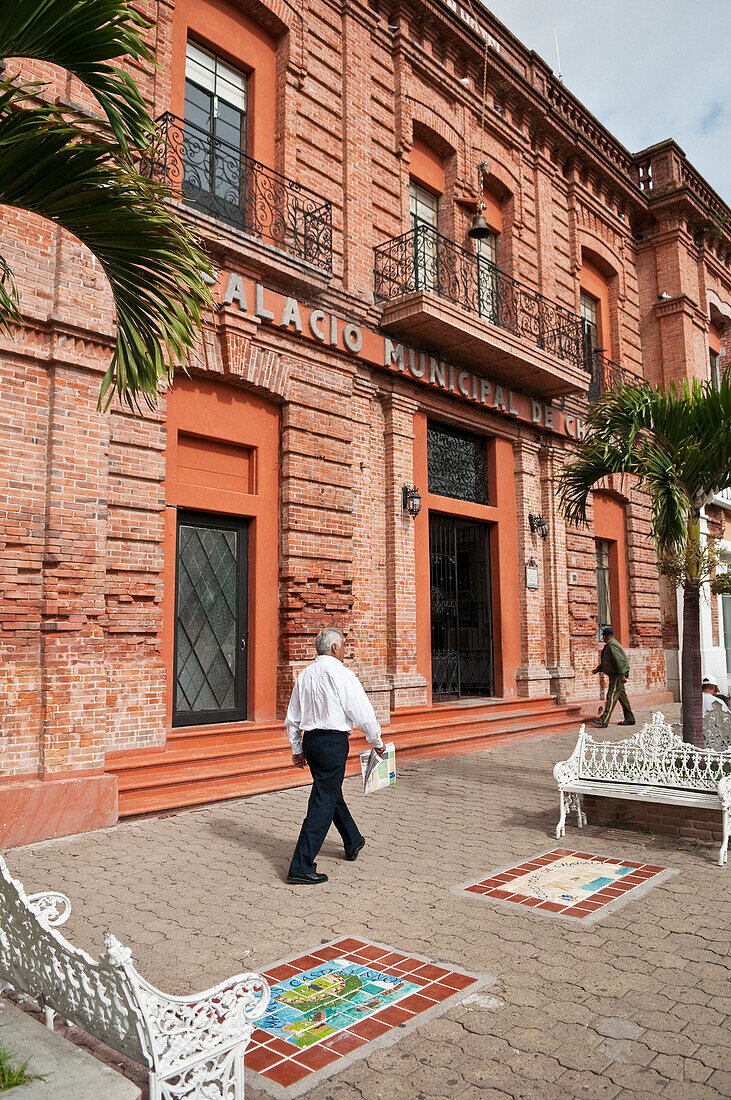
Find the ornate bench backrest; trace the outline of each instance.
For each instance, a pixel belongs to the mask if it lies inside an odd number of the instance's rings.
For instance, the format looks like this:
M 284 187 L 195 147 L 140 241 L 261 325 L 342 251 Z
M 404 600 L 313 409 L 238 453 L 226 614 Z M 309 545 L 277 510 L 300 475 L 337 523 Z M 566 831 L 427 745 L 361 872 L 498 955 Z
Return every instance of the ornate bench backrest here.
M 689 790 L 717 791 L 719 781 L 726 775 L 731 775 L 731 751 L 717 752 L 710 749 L 700 749 L 686 742 L 666 723 L 663 713 L 656 712 L 649 723 L 631 738 L 615 742 L 599 741 L 584 733 L 578 765 L 579 778 L 584 779 L 656 785 Z
M 705 748 L 718 752 L 722 752 L 731 749 L 731 713 L 722 710 L 720 706 L 714 704 L 703 719 L 704 744 Z
M 103 1040 L 108 1046 L 148 1066 L 152 1065 L 146 1026 L 126 974 L 103 954 L 98 962 L 83 951 L 75 948 L 54 928 L 47 926 L 32 909 L 21 883 L 11 877 L 0 855 L 0 981 L 6 982 Z

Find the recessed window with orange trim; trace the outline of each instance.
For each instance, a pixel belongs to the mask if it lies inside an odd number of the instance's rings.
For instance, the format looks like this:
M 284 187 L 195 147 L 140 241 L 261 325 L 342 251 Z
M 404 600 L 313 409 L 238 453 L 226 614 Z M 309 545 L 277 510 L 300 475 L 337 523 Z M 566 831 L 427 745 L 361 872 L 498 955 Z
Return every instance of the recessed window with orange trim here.
M 602 638 L 602 632 L 605 627 L 612 626 L 610 570 L 610 545 L 607 540 L 595 539 L 597 595 L 598 612 L 597 616 L 598 622 L 598 637 Z
M 413 264 L 414 290 L 432 290 L 438 283 L 437 265 L 439 260 L 438 239 L 438 196 L 413 180 L 410 183 L 410 224 L 412 232 L 413 250 Z
M 243 228 L 245 205 L 248 83 L 247 75 L 196 43 L 188 41 L 186 52 L 184 121 L 185 129 L 183 164 L 183 195 L 187 203 Z
M 709 351 L 709 372 L 710 380 L 715 389 L 720 389 L 721 375 L 721 343 L 720 332 L 712 322 L 709 327 L 708 339 Z
M 582 290 L 580 297 L 580 306 L 585 366 L 586 370 L 593 373 L 595 368 L 595 357 L 599 347 L 599 303 L 596 299 Z

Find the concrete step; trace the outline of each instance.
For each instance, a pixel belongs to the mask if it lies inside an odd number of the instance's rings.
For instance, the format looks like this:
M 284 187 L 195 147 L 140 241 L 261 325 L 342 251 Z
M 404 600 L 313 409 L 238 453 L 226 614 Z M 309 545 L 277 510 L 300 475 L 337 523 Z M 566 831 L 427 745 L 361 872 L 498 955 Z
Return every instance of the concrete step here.
M 202 744 L 190 749 L 173 748 L 162 754 L 117 754 L 107 770 L 114 770 L 119 778 L 119 811 L 121 817 L 305 785 L 309 782 L 309 773 L 292 769 L 289 748 L 281 728 L 271 729 L 242 746 L 215 744 L 205 737 Z M 390 728 L 397 743 L 399 760 L 435 758 L 480 751 L 492 745 L 578 726 L 579 706 L 533 706 L 533 701 L 523 700 L 496 708 L 488 715 L 475 708 L 445 720 L 431 711 L 428 721 L 425 714 L 402 715 L 383 731 L 386 739 Z M 353 739 L 346 775 L 359 774 L 359 752 L 368 747 L 365 740 L 359 736 Z
M 7 1093 L 9 1100 L 110 1100 L 140 1100 L 142 1089 L 62 1036 L 46 1028 L 37 1018 L 0 996 L 0 1038 L 9 1051 L 14 1062 L 21 1063 L 28 1060 L 28 1072 L 44 1078 L 14 1088 Z

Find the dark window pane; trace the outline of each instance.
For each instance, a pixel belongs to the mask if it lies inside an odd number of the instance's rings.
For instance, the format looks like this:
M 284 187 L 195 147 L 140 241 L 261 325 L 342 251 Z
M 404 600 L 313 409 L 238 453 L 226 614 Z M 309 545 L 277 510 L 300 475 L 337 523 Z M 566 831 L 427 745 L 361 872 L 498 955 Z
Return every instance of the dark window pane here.
M 486 442 L 483 437 L 430 422 L 427 428 L 428 484 L 431 493 L 481 504 L 488 504 L 487 460 Z
M 609 556 L 609 543 L 604 540 L 595 540 L 598 613 L 598 625 L 600 634 L 605 626 L 611 625 L 610 579 Z
M 181 524 L 179 535 L 177 572 L 178 590 L 176 632 L 176 709 L 179 713 L 233 710 L 236 704 L 237 580 L 237 531 Z

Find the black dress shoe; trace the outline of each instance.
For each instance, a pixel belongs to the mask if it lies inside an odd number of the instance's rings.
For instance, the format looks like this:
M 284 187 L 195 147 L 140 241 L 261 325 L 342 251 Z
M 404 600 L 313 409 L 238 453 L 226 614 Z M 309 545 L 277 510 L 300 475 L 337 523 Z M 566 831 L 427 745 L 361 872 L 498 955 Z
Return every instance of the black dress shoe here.
M 618 725 L 623 726 L 632 726 L 636 725 L 636 721 L 634 720 L 631 721 L 625 720 L 618 722 Z
M 351 861 L 355 861 L 360 853 L 363 849 L 365 845 L 365 841 L 362 841 L 358 846 L 350 850 L 345 852 L 345 856 L 346 860 Z
M 328 875 L 319 873 L 303 874 L 293 874 L 289 873 L 286 880 L 288 884 L 303 885 L 311 885 L 320 884 L 328 881 Z

